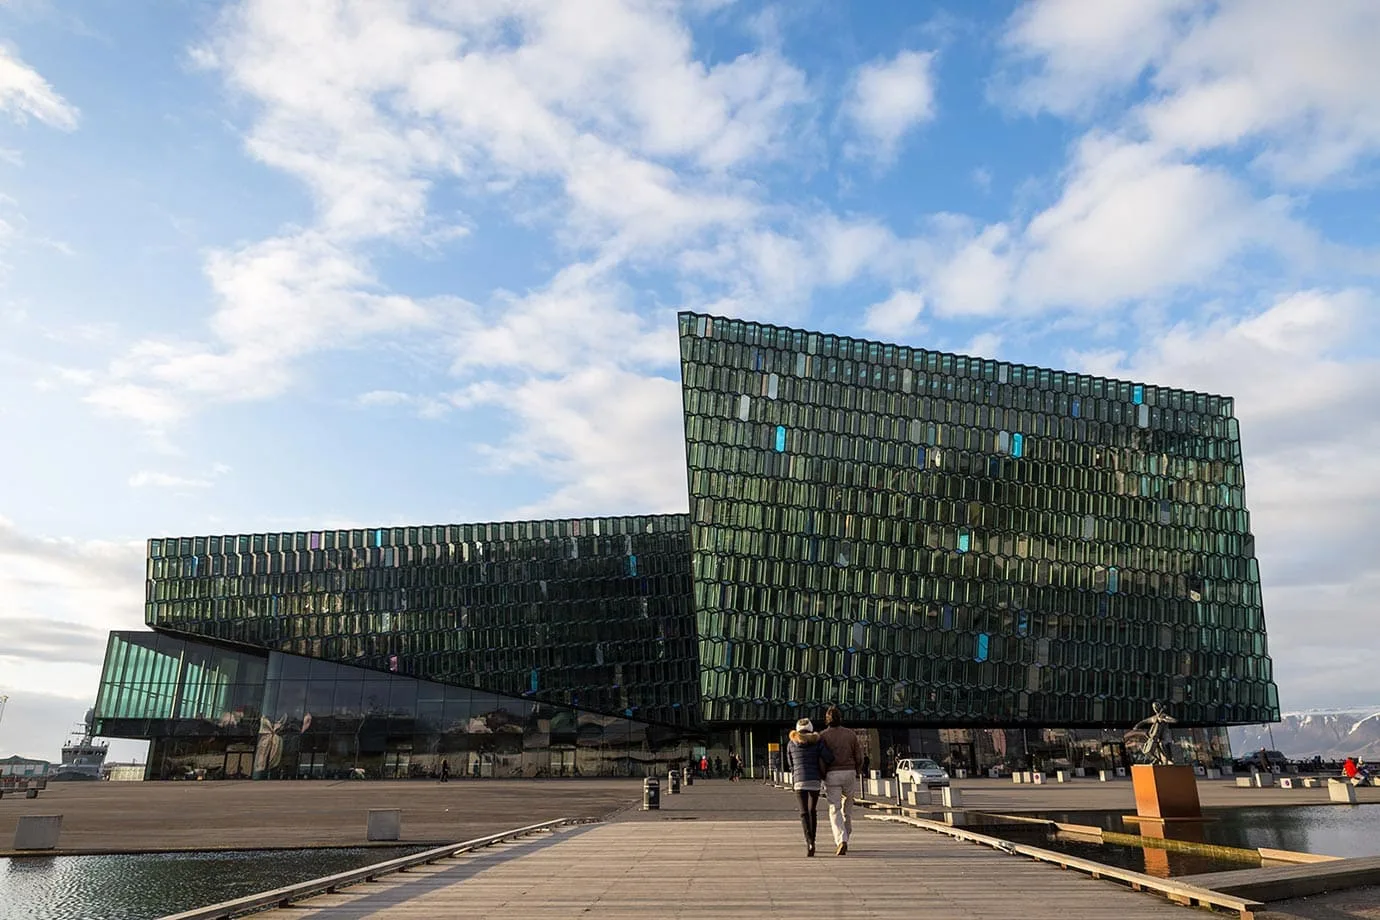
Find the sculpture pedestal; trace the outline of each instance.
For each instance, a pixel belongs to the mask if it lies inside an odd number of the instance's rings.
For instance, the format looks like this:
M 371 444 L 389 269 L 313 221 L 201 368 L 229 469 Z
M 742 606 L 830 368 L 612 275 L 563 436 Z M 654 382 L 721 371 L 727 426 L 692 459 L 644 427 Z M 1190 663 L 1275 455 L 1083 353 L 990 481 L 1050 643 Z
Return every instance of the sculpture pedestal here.
M 1196 777 L 1192 767 L 1184 765 L 1134 765 L 1131 771 L 1138 815 L 1143 818 L 1151 818 L 1163 820 L 1186 819 L 1200 819 L 1202 814 L 1196 784 Z

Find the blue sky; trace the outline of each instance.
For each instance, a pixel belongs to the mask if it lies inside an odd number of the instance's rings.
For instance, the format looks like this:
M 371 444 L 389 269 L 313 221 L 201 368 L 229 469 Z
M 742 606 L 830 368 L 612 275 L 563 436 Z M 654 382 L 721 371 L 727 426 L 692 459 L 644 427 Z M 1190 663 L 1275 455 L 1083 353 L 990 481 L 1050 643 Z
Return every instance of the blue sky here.
M 1372 703 L 1380 475 L 1376 298 L 1379 264 L 1380 6 L 1366 0 L 1303 5 L 1287 0 L 879 4 L 699 2 L 201 2 L 0 0 L 0 439 L 0 691 L 13 697 L 0 729 L 0 749 L 54 755 L 64 725 L 94 699 L 105 630 L 142 623 L 142 540 L 155 535 L 685 509 L 673 314 L 687 308 L 1236 395 L 1281 700 L 1286 709 Z

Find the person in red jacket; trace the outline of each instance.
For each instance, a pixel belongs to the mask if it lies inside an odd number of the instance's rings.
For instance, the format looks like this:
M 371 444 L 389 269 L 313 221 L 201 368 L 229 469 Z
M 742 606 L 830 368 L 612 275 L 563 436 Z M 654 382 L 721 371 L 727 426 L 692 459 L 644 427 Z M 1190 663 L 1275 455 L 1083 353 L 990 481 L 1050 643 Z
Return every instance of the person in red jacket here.
M 1347 757 L 1343 765 L 1343 772 L 1345 777 L 1349 780 L 1355 782 L 1359 772 L 1356 761 L 1353 758 Z

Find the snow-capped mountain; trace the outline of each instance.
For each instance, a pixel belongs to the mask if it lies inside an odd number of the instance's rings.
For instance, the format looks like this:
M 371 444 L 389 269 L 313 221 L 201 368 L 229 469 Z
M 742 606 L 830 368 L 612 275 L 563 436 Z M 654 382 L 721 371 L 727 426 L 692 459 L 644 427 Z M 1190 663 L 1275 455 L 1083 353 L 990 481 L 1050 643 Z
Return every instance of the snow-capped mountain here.
M 1231 727 L 1229 733 L 1233 755 L 1240 757 L 1263 748 L 1278 750 L 1292 759 L 1304 759 L 1320 756 L 1325 760 L 1341 760 L 1350 755 L 1380 762 L 1380 707 L 1368 707 L 1354 710 L 1316 711 L 1283 714 L 1281 723 Z

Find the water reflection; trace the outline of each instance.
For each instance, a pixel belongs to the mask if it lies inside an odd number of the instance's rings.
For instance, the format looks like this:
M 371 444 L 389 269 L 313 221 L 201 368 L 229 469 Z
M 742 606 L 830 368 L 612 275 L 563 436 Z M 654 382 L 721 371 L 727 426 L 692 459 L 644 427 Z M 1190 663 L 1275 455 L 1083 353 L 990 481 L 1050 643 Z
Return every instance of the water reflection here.
M 1033 816 L 1057 822 L 1101 828 L 1113 835 L 1103 844 L 1055 833 L 1042 826 L 994 822 L 980 830 L 1004 839 L 1031 844 L 1160 877 L 1167 877 L 1244 868 L 1259 864 L 1258 859 L 1247 862 L 1227 852 L 1188 853 L 1114 842 L 1114 835 L 1134 835 L 1251 851 L 1264 848 L 1346 857 L 1380 856 L 1380 804 L 1352 806 L 1300 806 L 1204 809 L 1204 822 L 1165 823 L 1129 820 L 1121 811 L 1075 811 L 1043 812 Z
M 0 859 L 0 920 L 146 920 L 394 858 L 419 849 L 389 847 L 219 853 L 179 853 L 109 856 L 26 857 L 21 859 Z

